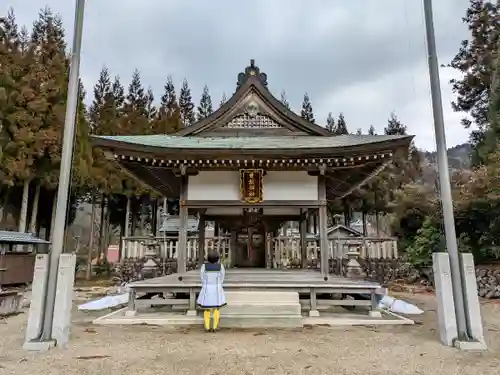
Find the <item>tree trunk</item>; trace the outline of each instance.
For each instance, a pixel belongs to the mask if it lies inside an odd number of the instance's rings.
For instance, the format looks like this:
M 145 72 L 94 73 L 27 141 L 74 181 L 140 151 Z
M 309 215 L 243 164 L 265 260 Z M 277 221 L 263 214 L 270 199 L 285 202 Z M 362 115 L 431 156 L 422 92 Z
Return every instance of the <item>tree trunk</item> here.
M 105 223 L 105 229 L 104 234 L 105 232 L 104 239 L 102 253 L 103 254 L 103 258 L 107 261 L 108 255 L 108 249 L 110 244 L 111 234 L 111 225 L 110 220 L 111 212 L 109 208 L 109 207 L 106 208 Z
M 89 280 L 91 279 L 92 271 L 92 264 L 94 241 L 95 235 L 94 237 L 95 225 L 95 203 L 96 193 L 94 188 L 92 192 L 91 203 L 92 207 L 91 208 L 91 217 L 90 232 L 89 245 L 87 257 L 86 279 Z
M 0 227 L 2 229 L 6 229 L 3 227 L 7 225 L 9 209 L 9 201 L 11 190 L 12 189 L 8 188 L 5 195 L 2 208 L 2 214 L 1 218 Z
M 100 218 L 99 239 L 98 256 L 97 255 L 98 262 L 101 258 L 104 241 L 105 220 L 105 206 L 106 208 L 105 199 L 106 199 L 104 194 L 102 194 L 101 199 L 100 210 L 101 208 L 100 214 Z
M 29 231 L 32 235 L 37 235 L 37 224 L 38 210 L 41 187 L 39 183 L 38 185 L 37 183 L 34 196 L 32 209 L 30 222 Z M 30 251 L 34 251 L 35 247 L 34 246 L 30 246 Z
M 23 187 L 23 191 L 21 209 L 19 223 L 18 231 L 23 233 L 26 232 L 27 218 L 29 199 L 29 191 L 30 181 L 25 181 Z
M 30 181 L 24 181 L 22 199 L 21 209 L 19 221 L 18 231 L 22 233 L 26 232 L 28 208 L 29 200 L 29 193 Z M 24 247 L 24 245 L 18 245 L 17 247 L 17 251 L 23 251 Z
M 49 232 L 49 238 L 50 242 L 52 242 L 54 229 L 55 225 L 55 221 L 57 205 L 57 191 L 55 191 L 53 197 L 52 207 L 51 218 L 51 222 Z

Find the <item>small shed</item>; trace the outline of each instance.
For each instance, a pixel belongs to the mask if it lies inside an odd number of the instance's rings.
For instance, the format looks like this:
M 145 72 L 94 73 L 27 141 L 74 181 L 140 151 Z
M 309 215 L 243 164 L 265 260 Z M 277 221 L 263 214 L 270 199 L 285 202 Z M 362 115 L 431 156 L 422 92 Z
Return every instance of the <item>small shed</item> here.
M 172 236 L 178 236 L 180 225 L 180 217 L 177 215 L 169 215 L 164 217 L 160 226 L 159 232 L 167 237 Z M 188 235 L 193 234 L 198 232 L 198 225 L 199 223 L 197 218 L 193 216 L 189 216 L 187 220 L 187 229 Z
M 10 231 L 0 231 L 0 287 L 3 285 L 28 284 L 32 282 L 34 269 L 35 253 L 30 251 L 15 251 L 15 246 L 22 245 L 46 246 L 50 244 L 49 242 L 39 238 L 29 233 L 25 233 Z

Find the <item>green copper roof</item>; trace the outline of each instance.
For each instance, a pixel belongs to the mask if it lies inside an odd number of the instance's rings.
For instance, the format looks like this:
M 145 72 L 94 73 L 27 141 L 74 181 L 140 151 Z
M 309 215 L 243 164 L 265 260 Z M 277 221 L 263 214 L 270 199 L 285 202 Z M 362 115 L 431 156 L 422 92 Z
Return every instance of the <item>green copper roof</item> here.
M 392 135 L 346 135 L 327 137 L 329 136 L 300 136 L 246 137 L 212 137 L 190 136 L 152 135 L 137 135 L 133 136 L 95 136 L 93 139 L 113 141 L 129 144 L 163 148 L 188 149 L 246 149 L 250 150 L 267 149 L 309 149 L 346 147 L 371 144 L 396 140 L 406 138 L 410 139 L 410 136 Z

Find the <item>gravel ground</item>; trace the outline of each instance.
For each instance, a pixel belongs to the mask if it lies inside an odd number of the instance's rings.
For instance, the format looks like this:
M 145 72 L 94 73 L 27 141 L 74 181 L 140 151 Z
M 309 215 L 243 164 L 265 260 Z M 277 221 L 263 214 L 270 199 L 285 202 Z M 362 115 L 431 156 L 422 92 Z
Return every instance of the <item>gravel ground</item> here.
M 0 322 L 0 374 L 33 375 L 100 375 L 213 374 L 235 375 L 266 374 L 364 374 L 404 375 L 427 374 L 455 374 L 480 375 L 498 374 L 500 363 L 500 304 L 490 303 L 483 305 L 483 317 L 486 323 L 485 330 L 490 351 L 483 353 L 464 353 L 440 345 L 436 328 L 435 304 L 433 296 L 427 295 L 402 296 L 428 311 L 422 316 L 417 317 L 418 324 L 414 326 L 329 328 L 325 327 L 305 328 L 301 330 L 223 331 L 208 334 L 196 329 L 170 331 L 160 327 L 97 327 L 90 324 L 92 316 L 81 313 L 74 313 L 73 335 L 69 349 L 63 350 L 55 349 L 43 354 L 27 353 L 21 349 L 27 314 L 23 313 Z

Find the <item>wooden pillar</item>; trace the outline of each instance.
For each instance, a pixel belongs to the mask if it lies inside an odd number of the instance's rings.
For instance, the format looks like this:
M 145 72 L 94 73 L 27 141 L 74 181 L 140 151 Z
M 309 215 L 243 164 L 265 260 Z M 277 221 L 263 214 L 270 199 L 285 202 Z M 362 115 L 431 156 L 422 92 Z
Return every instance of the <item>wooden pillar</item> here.
M 176 251 L 177 253 L 177 273 L 186 273 L 186 263 L 187 234 L 187 230 L 188 208 L 184 205 L 187 198 L 187 193 L 188 177 L 184 172 L 181 176 L 180 189 L 179 216 L 180 221 L 178 242 Z
M 157 198 L 153 198 L 151 202 L 152 219 L 151 228 L 153 236 L 157 237 L 158 233 L 157 231 L 158 229 L 158 200 Z
M 328 250 L 327 225 L 327 210 L 326 189 L 325 168 L 322 168 L 321 173 L 318 177 L 318 193 L 319 207 L 318 211 L 319 221 L 320 251 L 321 261 L 321 272 L 324 277 L 327 277 L 329 272 Z
M 245 262 L 247 265 L 252 267 L 253 265 L 253 251 L 254 253 L 253 246 L 253 228 L 251 227 L 248 228 L 247 248 L 247 261 Z
M 301 257 L 301 268 L 303 269 L 307 268 L 307 216 L 302 211 L 304 210 L 301 210 L 300 231 L 300 235 Z
M 198 230 L 198 265 L 200 266 L 203 264 L 205 256 L 205 217 L 204 213 L 200 213 L 199 217 Z
M 230 245 L 229 252 L 229 261 L 230 267 L 234 267 L 234 266 L 236 259 L 237 234 L 238 236 L 237 229 L 232 228 L 231 231 Z
M 265 259 L 265 267 L 266 269 L 270 269 L 272 268 L 272 264 L 271 251 L 272 251 L 271 247 L 272 235 L 269 229 L 269 224 L 266 222 L 264 222 L 264 229 Z

